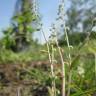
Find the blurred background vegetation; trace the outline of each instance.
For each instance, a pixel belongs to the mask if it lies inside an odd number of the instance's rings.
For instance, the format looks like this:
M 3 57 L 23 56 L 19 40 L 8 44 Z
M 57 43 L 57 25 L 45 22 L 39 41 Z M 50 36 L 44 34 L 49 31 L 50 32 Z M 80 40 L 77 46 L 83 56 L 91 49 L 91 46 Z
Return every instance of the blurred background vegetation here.
M 72 47 L 70 52 L 72 59 L 72 71 L 71 69 L 72 75 L 72 81 L 70 86 L 71 88 L 71 95 L 69 96 L 95 96 L 96 94 L 96 42 L 96 4 L 95 0 L 69 0 L 70 4 L 70 7 L 66 9 L 66 16 L 65 22 L 66 20 L 66 26 L 68 26 L 67 30 L 69 41 L 70 46 Z M 42 19 L 39 12 L 36 9 L 36 2 L 31 0 L 17 0 L 14 14 L 11 20 L 11 26 L 8 27 L 10 28 L 4 28 L 6 29 L 1 32 L 5 35 L 0 39 L 0 64 L 26 64 L 31 63 L 34 61 L 40 61 L 40 62 L 44 61 L 48 61 L 48 53 L 45 51 L 47 50 L 46 43 L 42 44 L 39 43 L 38 40 L 34 40 L 33 37 L 33 33 L 38 31 L 42 31 L 42 25 L 41 23 Z M 55 73 L 57 77 L 53 79 L 50 75 L 50 67 L 47 68 L 47 70 L 41 69 L 43 68 L 21 69 L 25 71 L 23 79 L 29 79 L 27 80 L 34 79 L 37 83 L 37 85 L 34 85 L 34 88 L 27 89 L 29 93 L 32 92 L 33 96 L 52 96 L 51 93 L 50 89 L 52 80 L 55 79 L 56 83 L 56 91 L 57 95 L 55 96 L 61 96 L 61 81 L 60 72 L 61 74 L 60 68 L 60 64 L 61 62 L 59 57 L 58 50 L 56 44 L 53 44 L 54 48 L 56 49 L 55 54 L 54 52 L 56 62 L 55 66 L 57 66 L 54 70 Z M 59 33 L 57 30 L 58 34 L 58 41 L 60 48 L 61 46 L 63 57 L 64 57 L 64 61 L 68 62 L 68 58 L 69 50 L 67 46 L 65 31 L 63 30 L 62 26 L 58 27 Z M 69 84 L 68 83 L 68 71 L 69 69 L 67 64 L 65 65 L 66 69 L 66 86 Z M 42 91 L 46 92 L 45 93 L 41 95 L 37 95 L 43 92 Z M 28 95 L 22 95 L 25 96 L 30 96 L 26 93 Z M 47 42 L 50 43 L 50 40 Z M 67 91 L 67 87 L 66 88 L 66 92 Z M 51 47 L 50 50 L 52 50 Z M 59 14 L 58 12 L 57 15 Z

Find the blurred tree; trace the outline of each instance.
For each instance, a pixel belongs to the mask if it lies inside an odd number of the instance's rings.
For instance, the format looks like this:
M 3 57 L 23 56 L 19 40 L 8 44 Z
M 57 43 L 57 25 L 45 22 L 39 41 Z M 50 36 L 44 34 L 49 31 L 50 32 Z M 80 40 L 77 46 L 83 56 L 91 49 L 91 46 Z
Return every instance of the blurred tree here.
M 66 26 L 68 26 L 70 30 L 68 30 L 68 32 L 69 40 L 70 44 L 74 45 L 78 45 L 80 43 L 84 41 L 88 34 L 87 33 L 87 32 L 91 32 L 93 25 L 92 23 L 94 19 L 96 16 L 96 4 L 95 0 L 69 0 L 68 3 L 69 4 L 66 10 L 65 9 L 66 13 L 66 17 L 65 15 L 66 22 Z M 65 35 L 64 30 L 59 31 L 62 32 L 62 33 L 59 33 L 62 35 L 59 37 L 59 41 L 60 45 L 64 45 L 62 44 L 66 45 Z M 90 37 L 93 38 L 93 35 Z M 63 33 L 63 36 L 62 34 Z
M 96 16 L 96 1 L 94 0 L 70 0 L 70 6 L 67 10 L 67 15 L 68 19 L 67 17 L 67 23 L 71 30 L 71 32 L 86 32 L 90 31 L 90 30 L 92 27 L 92 21 Z
M 17 0 L 15 8 L 14 16 L 13 16 L 11 21 L 12 27 L 11 25 L 12 29 L 10 33 L 8 30 L 3 32 L 11 35 L 7 35 L 10 37 L 11 36 L 14 40 L 14 44 L 12 43 L 10 47 L 11 49 L 12 47 L 12 50 L 16 51 L 20 51 L 26 48 L 30 45 L 31 41 L 33 41 L 32 37 L 32 33 L 36 31 L 37 31 L 38 26 L 39 24 L 39 20 L 40 20 L 37 8 L 36 1 L 37 0 Z

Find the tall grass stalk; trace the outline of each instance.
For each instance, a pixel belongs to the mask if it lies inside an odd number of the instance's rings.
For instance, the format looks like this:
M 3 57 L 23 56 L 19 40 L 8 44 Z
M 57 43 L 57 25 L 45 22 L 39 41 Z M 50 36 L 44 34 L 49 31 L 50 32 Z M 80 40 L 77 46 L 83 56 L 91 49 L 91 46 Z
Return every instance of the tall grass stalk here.
M 61 68 L 62 73 L 61 71 L 62 79 L 62 96 L 65 96 L 66 91 L 65 88 L 65 79 L 66 81 L 65 76 L 65 62 L 64 61 L 62 52 L 58 42 L 57 31 L 55 24 L 53 24 L 52 29 L 53 29 L 52 32 L 53 37 L 53 41 L 56 45 L 58 50 L 61 61 L 62 69 Z
M 63 59 L 63 55 L 62 54 L 61 49 L 58 43 L 58 40 L 56 38 L 56 43 L 59 53 L 61 59 L 62 67 L 62 96 L 65 96 L 66 91 L 65 88 L 65 79 L 66 81 L 65 76 L 65 63 Z
M 71 49 L 69 42 L 68 34 L 66 28 L 65 23 L 64 26 L 65 30 L 64 30 L 66 38 L 67 45 L 69 50 L 68 55 L 69 67 L 68 73 L 69 71 L 68 78 L 68 89 L 67 96 L 70 96 L 70 91 L 71 87 L 70 89 L 71 81 L 71 74 L 72 76 L 71 63 L 72 61 L 71 60 L 70 47 Z
M 42 29 L 42 33 L 46 42 L 47 46 L 47 50 L 50 63 L 51 74 L 53 79 L 52 82 L 52 94 L 49 95 L 54 96 L 56 96 L 56 87 L 55 80 L 54 77 L 55 79 L 54 68 L 54 64 L 53 60 L 54 62 L 54 57 L 53 46 L 51 46 L 52 48 L 52 53 L 51 55 L 50 49 L 50 45 L 47 40 L 45 34 L 43 30 L 43 27 Z
M 70 84 L 71 84 L 71 75 L 72 75 L 70 67 L 71 67 L 71 54 L 70 54 L 70 44 L 69 44 L 69 38 L 68 39 L 67 28 L 65 23 L 65 10 L 64 10 L 64 6 L 66 5 L 64 4 L 64 0 L 61 0 L 61 4 L 60 5 L 61 7 L 60 7 L 60 12 L 59 12 L 60 17 L 59 17 L 61 20 L 62 21 L 62 25 L 63 25 L 64 31 L 65 33 L 67 44 L 69 50 L 69 53 L 68 53 L 68 62 L 69 62 L 69 74 L 68 74 L 68 92 L 67 92 L 67 96 L 70 96 Z M 62 67 L 64 67 L 63 65 Z M 64 71 L 64 69 L 63 70 Z M 64 93 L 63 94 L 64 94 Z M 64 95 L 63 96 L 64 96 Z
M 52 83 L 54 96 L 56 96 L 56 88 L 55 79 L 54 66 L 54 62 L 55 64 L 54 60 L 55 62 L 54 53 L 54 49 L 53 45 L 51 45 L 52 49 L 52 56 L 51 54 L 52 58 L 52 62 L 51 67 L 52 71 L 53 81 Z
M 62 72 L 62 96 L 65 96 L 66 94 L 66 90 L 65 87 L 66 89 L 65 82 L 66 84 L 65 71 L 65 64 L 61 50 L 60 46 L 59 46 L 57 38 L 57 34 L 55 30 L 56 36 L 56 43 L 59 53 L 61 60 L 62 66 L 62 70 L 61 68 Z M 65 4 L 64 6 L 64 0 L 60 0 L 60 3 L 58 12 L 59 18 L 58 16 L 57 20 L 61 20 L 62 24 L 60 25 L 64 25 L 65 28 L 65 15 L 64 8 Z
M 18 87 L 17 90 L 17 96 L 21 96 L 21 87 Z

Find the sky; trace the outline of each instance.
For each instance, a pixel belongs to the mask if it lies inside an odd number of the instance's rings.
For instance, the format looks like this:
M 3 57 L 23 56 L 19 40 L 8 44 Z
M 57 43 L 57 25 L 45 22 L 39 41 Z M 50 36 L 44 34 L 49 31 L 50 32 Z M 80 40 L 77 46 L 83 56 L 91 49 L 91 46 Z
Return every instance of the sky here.
M 39 4 L 39 11 L 42 17 L 43 29 L 46 34 L 46 38 L 48 38 L 50 34 L 50 33 L 49 29 L 52 23 L 54 23 L 55 20 L 57 16 L 58 7 L 59 3 L 59 0 L 38 0 Z M 0 0 L 0 13 L 1 11 L 0 16 L 0 37 L 2 37 L 2 31 L 1 33 L 2 30 L 8 28 L 6 27 L 10 26 L 11 23 L 10 22 L 11 17 L 13 16 L 15 4 L 16 2 L 16 0 Z M 44 39 L 41 32 L 36 32 L 35 35 L 35 37 L 39 38 L 40 43 L 41 42 L 44 42 Z
M 0 38 L 2 35 L 1 29 L 2 30 L 9 26 L 10 24 L 10 18 L 12 17 L 13 13 L 15 0 L 0 0 Z

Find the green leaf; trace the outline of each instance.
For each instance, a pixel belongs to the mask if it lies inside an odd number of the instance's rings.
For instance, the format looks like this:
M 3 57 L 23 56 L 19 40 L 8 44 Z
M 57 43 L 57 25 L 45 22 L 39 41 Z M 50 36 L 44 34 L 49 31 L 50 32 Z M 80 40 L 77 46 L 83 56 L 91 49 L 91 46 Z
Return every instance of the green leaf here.
M 90 94 L 91 96 L 91 94 L 96 92 L 96 87 L 94 88 L 92 88 L 82 92 L 78 92 L 70 96 L 81 96 L 85 95 L 88 96 L 85 94 Z
M 69 68 L 73 69 L 78 63 L 80 58 L 80 55 L 77 55 L 73 60 L 71 63 L 71 67 Z
M 34 32 L 34 28 L 33 30 L 32 26 L 27 26 L 27 28 L 28 32 L 32 32 L 30 33 Z

